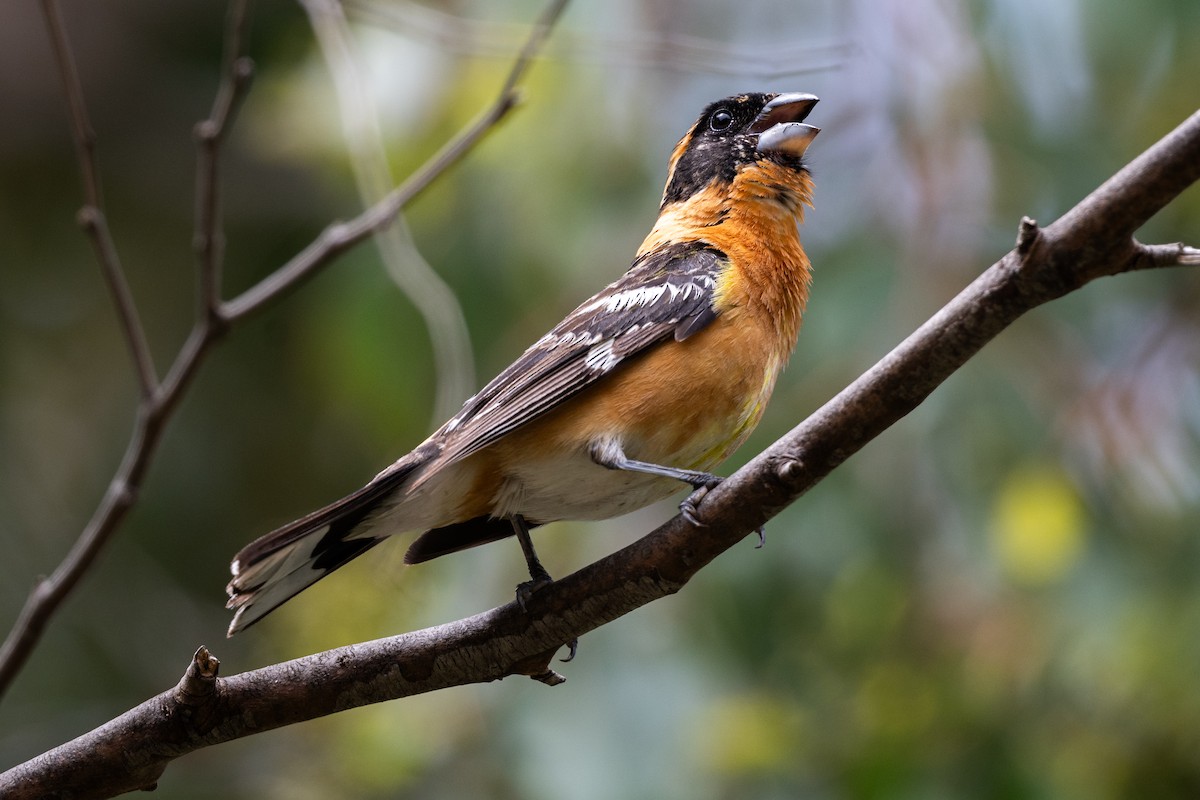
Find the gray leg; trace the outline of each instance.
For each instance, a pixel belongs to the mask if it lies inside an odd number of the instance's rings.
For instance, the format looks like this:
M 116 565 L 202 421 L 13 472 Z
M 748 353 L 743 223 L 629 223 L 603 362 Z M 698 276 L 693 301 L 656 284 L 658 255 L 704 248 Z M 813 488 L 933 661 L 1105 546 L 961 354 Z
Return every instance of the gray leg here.
M 682 469 L 635 460 L 627 457 L 619 443 L 611 441 L 593 445 L 589 453 L 594 462 L 609 469 L 644 473 L 672 479 L 689 484 L 695 489 L 702 487 L 713 487 L 720 483 L 723 479 L 710 473 Z
M 551 577 L 540 562 L 532 543 L 528 526 L 524 519 L 521 515 L 513 515 L 509 519 L 523 552 L 531 579 L 530 583 L 539 586 L 552 581 Z
M 513 515 L 509 519 L 524 555 L 531 580 L 517 585 L 516 598 L 518 603 L 524 610 L 528 600 L 537 589 L 552 582 L 552 578 L 540 562 L 532 543 L 527 523 L 521 515 Z M 569 649 L 569 655 L 561 661 L 566 662 L 571 661 L 577 653 L 578 639 L 572 639 L 567 645 Z
M 593 445 L 589 453 L 596 463 L 609 469 L 639 472 L 674 479 L 691 485 L 694 491 L 679 504 L 680 514 L 694 527 L 704 527 L 704 523 L 698 517 L 698 506 L 708 491 L 720 484 L 725 479 L 707 472 L 682 469 L 635 460 L 627 457 L 620 444 L 613 440 Z M 756 530 L 759 538 L 758 547 L 762 547 L 765 542 L 765 534 L 761 527 Z
M 612 441 L 594 444 L 590 452 L 592 459 L 598 464 L 610 469 L 637 472 L 673 479 L 691 485 L 694 490 L 679 506 L 681 514 L 689 523 L 696 527 L 703 527 L 704 523 L 699 520 L 697 509 L 699 503 L 709 490 L 720 484 L 724 479 L 713 474 L 700 471 L 682 469 L 635 460 L 627 457 L 619 443 Z

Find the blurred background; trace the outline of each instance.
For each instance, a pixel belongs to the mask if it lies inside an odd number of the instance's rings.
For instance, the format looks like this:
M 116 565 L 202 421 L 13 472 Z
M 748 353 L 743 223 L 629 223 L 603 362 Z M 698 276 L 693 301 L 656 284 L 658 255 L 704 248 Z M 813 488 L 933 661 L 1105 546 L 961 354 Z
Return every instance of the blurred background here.
M 1200 5 L 1192 0 L 848 0 L 616 0 L 571 5 L 525 84 L 523 106 L 409 208 L 406 236 L 357 248 L 290 297 L 238 328 L 213 353 L 171 425 L 134 513 L 61 612 L 0 707 L 0 769 L 85 732 L 177 682 L 197 645 L 210 645 L 227 675 L 330 647 L 435 624 L 508 602 L 524 568 L 517 546 L 503 542 L 411 569 L 401 565 L 402 546 L 381 547 L 230 642 L 223 604 L 229 557 L 249 539 L 355 489 L 411 446 L 574 305 L 621 273 L 653 221 L 671 147 L 708 101 L 744 90 L 814 91 L 816 203 L 801 232 L 816 269 L 812 300 L 794 358 L 756 435 L 724 469 L 730 471 L 838 392 L 1011 247 L 1022 214 L 1047 224 L 1200 106 Z M 1200 797 L 1200 273 L 1179 269 L 1109 278 L 1021 319 L 920 407 L 770 524 L 766 550 L 737 546 L 682 591 L 586 636 L 559 689 L 518 678 L 389 703 L 200 751 L 170 765 L 157 798 L 1035 798 Z M 36 3 L 0 9 L 0 629 L 8 630 L 35 579 L 58 565 L 99 501 L 128 438 L 136 395 L 134 378 L 91 247 L 72 221 L 82 195 L 57 73 Z M 354 216 L 374 181 L 401 180 L 493 98 L 540 2 L 356 0 L 346 5 L 350 36 L 318 38 L 298 3 L 256 3 L 249 48 L 259 75 L 228 141 L 222 190 L 228 247 L 226 296 L 248 287 L 306 245 L 329 221 Z M 225 12 L 219 2 L 62 2 L 98 140 L 109 221 L 162 372 L 184 339 L 194 312 L 192 125 L 208 113 L 216 85 Z M 537 533 L 550 572 L 563 575 L 631 541 L 672 514 L 675 500 L 609 523 L 555 524 Z M 1200 241 L 1200 192 L 1192 188 L 1141 232 L 1142 241 Z M 374 112 L 393 178 L 376 166 L 355 178 L 343 126 L 362 144 L 364 112 Z M 329 64 L 357 69 L 361 96 L 339 95 Z

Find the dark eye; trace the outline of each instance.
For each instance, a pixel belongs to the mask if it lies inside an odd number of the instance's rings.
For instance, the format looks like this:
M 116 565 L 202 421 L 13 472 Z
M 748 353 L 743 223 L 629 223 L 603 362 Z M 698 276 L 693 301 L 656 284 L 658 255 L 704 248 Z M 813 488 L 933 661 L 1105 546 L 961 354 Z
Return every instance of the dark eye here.
M 724 109 L 719 109 L 713 113 L 710 119 L 710 129 L 716 132 L 721 132 L 727 130 L 733 122 L 733 118 L 730 112 Z

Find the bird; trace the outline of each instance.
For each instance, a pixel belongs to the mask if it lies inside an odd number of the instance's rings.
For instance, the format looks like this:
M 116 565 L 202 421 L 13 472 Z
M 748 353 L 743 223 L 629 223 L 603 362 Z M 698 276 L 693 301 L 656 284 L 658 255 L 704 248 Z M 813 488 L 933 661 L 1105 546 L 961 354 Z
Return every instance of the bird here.
M 631 512 L 692 486 L 679 511 L 692 525 L 703 525 L 700 502 L 723 479 L 709 472 L 744 442 L 761 418 L 778 377 L 794 349 L 809 293 L 812 267 L 798 236 L 805 206 L 812 206 L 813 181 L 804 156 L 820 129 L 803 123 L 819 99 L 809 93 L 744 93 L 710 103 L 671 152 L 658 217 L 627 272 L 571 312 L 463 405 L 462 409 L 424 441 L 353 493 L 249 543 L 232 559 L 227 608 L 235 612 L 227 635 L 245 629 L 304 589 L 396 533 L 418 533 L 405 553 L 405 563 L 414 564 L 515 535 L 522 548 L 531 577 L 516 592 L 520 601 L 550 581 L 529 537 L 532 528 L 561 520 L 600 520 Z

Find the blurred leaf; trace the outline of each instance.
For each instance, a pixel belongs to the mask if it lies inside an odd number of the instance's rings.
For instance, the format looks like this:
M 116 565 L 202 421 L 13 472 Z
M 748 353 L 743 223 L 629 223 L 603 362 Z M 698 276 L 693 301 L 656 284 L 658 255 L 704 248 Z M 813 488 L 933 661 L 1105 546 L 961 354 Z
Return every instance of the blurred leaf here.
M 1035 585 L 1060 581 L 1076 565 L 1084 549 L 1086 532 L 1083 507 L 1074 489 L 1061 471 L 1042 466 L 1023 466 L 1010 475 L 1003 484 L 993 510 L 992 543 L 1002 567 L 1016 581 Z
M 708 708 L 697 729 L 697 738 L 704 763 L 715 771 L 733 775 L 777 771 L 792 771 L 797 767 L 796 754 L 801 751 L 807 728 L 804 712 L 778 697 L 746 695 L 722 698 Z

